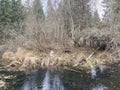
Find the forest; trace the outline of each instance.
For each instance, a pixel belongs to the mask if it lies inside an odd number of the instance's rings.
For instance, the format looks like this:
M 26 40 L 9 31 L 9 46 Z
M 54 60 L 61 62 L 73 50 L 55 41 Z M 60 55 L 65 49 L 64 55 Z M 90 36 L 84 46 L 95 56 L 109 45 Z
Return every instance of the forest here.
M 78 72 L 78 73 L 82 71 L 88 73 L 93 73 L 93 79 L 96 75 L 96 69 L 99 68 L 102 73 L 104 68 L 106 71 L 115 72 L 114 68 L 120 69 L 120 63 L 119 65 L 120 59 L 120 0 L 0 0 L 0 59 L 0 66 L 7 71 L 27 71 L 27 72 L 41 68 L 46 69 L 54 69 L 52 70 L 60 69 L 64 69 L 69 71 Z M 99 89 L 91 89 L 94 90 L 99 90 Z M 105 89 L 100 89 L 100 90 L 104 90 Z M 49 89 L 44 89 L 47 90 Z
M 120 37 L 120 28 L 119 24 L 120 24 L 119 18 L 120 10 L 120 4 L 119 0 L 110 1 L 108 0 L 101 1 L 89 0 L 59 0 L 61 1 L 51 0 L 45 1 L 39 0 L 29 1 L 31 0 L 26 0 L 23 4 L 21 0 L 0 0 L 0 34 L 1 58 L 6 62 L 12 63 L 9 66 L 13 68 L 18 64 L 22 64 L 22 66 L 27 67 L 23 64 L 25 63 L 31 62 L 35 68 L 37 66 L 36 59 L 41 62 L 41 66 L 45 66 L 49 67 L 49 63 L 56 62 L 60 66 L 61 64 L 70 66 L 71 67 L 72 62 L 74 63 L 72 67 L 74 66 L 81 69 L 81 62 L 86 62 L 88 64 L 87 67 L 89 66 L 92 68 L 97 63 L 112 64 L 119 61 L 120 45 L 119 39 Z M 46 64 L 43 58 L 47 59 L 52 57 L 55 61 L 48 60 Z M 61 61 L 65 61 L 65 63 L 63 64 Z M 30 60 L 26 60 L 27 57 Z M 43 60 L 39 60 L 41 57 Z M 46 6 L 44 5 L 46 1 Z

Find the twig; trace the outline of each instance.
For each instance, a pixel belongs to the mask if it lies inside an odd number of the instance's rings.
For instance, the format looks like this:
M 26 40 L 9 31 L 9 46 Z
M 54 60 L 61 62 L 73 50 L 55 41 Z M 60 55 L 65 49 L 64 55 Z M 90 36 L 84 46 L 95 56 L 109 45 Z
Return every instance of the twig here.
M 99 48 L 97 49 L 91 54 L 90 54 L 88 58 L 86 58 L 86 61 L 94 55 Z
M 88 64 L 89 64 L 92 69 L 93 67 L 93 66 L 91 62 L 87 60 L 89 59 L 94 55 L 99 48 L 97 48 L 93 53 L 89 55 L 89 57 L 85 59 Z
M 79 72 L 81 71 L 77 71 L 77 70 L 66 67 L 64 69 L 75 72 Z

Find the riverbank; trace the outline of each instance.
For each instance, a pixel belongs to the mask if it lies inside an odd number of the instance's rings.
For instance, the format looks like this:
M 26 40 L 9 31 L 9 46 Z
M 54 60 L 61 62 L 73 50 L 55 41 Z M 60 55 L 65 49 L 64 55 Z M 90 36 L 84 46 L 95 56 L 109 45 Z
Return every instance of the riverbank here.
M 44 74 L 46 78 L 45 71 L 50 70 L 50 74 L 53 75 L 53 72 L 56 76 L 56 72 L 60 72 L 57 74 L 61 75 L 60 79 L 63 81 L 63 85 L 65 85 L 65 83 L 69 84 L 71 87 L 71 83 L 73 83 L 72 86 L 73 88 L 79 87 L 80 84 L 77 84 L 77 81 L 68 81 L 66 77 L 72 78 L 76 80 L 85 81 L 85 79 L 87 83 L 101 82 L 102 80 L 103 85 L 107 86 L 107 84 L 104 82 L 108 81 L 104 79 L 106 79 L 106 76 L 109 81 L 111 78 L 114 79 L 112 82 L 110 86 L 108 86 L 110 88 L 114 88 L 112 87 L 111 87 L 112 85 L 116 85 L 116 87 L 114 87 L 115 88 L 119 87 L 118 84 L 114 84 L 114 82 L 113 81 L 116 80 L 116 83 L 119 77 L 118 77 L 120 73 L 120 65 L 119 60 L 115 59 L 110 53 L 103 51 L 96 50 L 89 48 L 73 48 L 70 50 L 65 50 L 68 52 L 56 50 L 50 50 L 47 52 L 38 52 L 34 50 L 28 50 L 24 48 L 20 47 L 19 47 L 15 50 L 9 50 L 7 49 L 3 52 L 1 61 L 0 76 L 0 89 L 13 90 L 19 90 L 13 88 L 23 87 L 20 90 L 23 90 L 24 87 L 28 88 L 31 86 L 27 86 L 26 87 L 26 82 L 30 81 L 27 85 L 29 85 L 33 80 L 35 75 L 42 76 L 42 78 L 40 79 L 36 78 L 42 83 L 41 85 L 36 84 L 42 88 L 44 87 L 44 81 L 46 80 L 43 80 L 44 76 L 43 76 Z M 31 78 L 27 78 L 27 76 L 29 77 Z M 38 77 L 36 76 L 35 76 L 35 78 Z M 52 80 L 54 78 L 53 76 Z M 64 74 L 64 78 L 63 76 Z
M 76 72 L 80 72 L 82 70 L 87 72 L 90 73 L 92 68 L 97 68 L 102 66 L 102 69 L 107 69 L 111 68 L 111 65 L 120 61 L 114 58 L 116 57 L 111 56 L 113 55 L 109 53 L 104 51 L 100 51 L 89 48 L 73 48 L 72 51 L 65 52 L 61 52 L 56 50 L 51 50 L 47 52 L 37 52 L 32 50 L 27 50 L 21 47 L 18 47 L 16 51 L 14 51 L 6 50 L 2 55 L 2 59 L 1 61 L 3 65 L 6 70 L 11 71 L 28 71 L 35 70 L 39 68 L 58 69 L 65 69 L 70 70 Z

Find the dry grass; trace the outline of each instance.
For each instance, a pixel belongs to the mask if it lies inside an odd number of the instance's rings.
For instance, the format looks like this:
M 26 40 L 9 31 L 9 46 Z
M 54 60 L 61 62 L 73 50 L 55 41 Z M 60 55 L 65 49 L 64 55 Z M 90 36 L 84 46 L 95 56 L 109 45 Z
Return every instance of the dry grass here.
M 86 52 L 86 49 L 76 50 L 69 53 L 59 53 L 59 51 L 55 51 L 54 55 L 52 56 L 50 56 L 50 53 L 39 52 L 34 53 L 33 51 L 29 51 L 19 47 L 16 52 L 13 53 L 12 51 L 6 51 L 3 55 L 3 62 L 4 62 L 7 69 L 12 70 L 20 70 L 24 71 L 29 70 L 33 70 L 39 68 L 51 68 L 55 69 L 60 68 L 66 68 L 66 67 L 70 69 L 73 68 L 76 70 L 89 70 L 94 67 L 98 67 L 99 65 L 103 65 L 107 67 L 112 64 L 115 60 L 109 53 L 105 52 L 97 52 L 93 50 L 89 50 L 89 52 Z M 5 63 L 8 62 L 10 63 Z
M 10 58 L 13 58 L 14 57 L 14 53 L 10 51 L 6 51 L 4 54 L 3 52 L 2 59 L 7 60 Z

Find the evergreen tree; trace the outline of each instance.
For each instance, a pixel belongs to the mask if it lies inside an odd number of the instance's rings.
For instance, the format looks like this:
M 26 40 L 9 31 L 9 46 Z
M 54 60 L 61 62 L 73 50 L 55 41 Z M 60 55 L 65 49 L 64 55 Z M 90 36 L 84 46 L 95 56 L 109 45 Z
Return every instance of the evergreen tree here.
M 12 28 L 18 31 L 20 28 L 21 24 L 23 21 L 25 17 L 25 16 L 22 4 L 21 5 L 21 0 L 0 0 L 0 38 L 3 38 L 3 35 L 4 37 L 6 32 L 3 30 L 6 30 L 4 29 L 9 30 L 9 28 Z
M 44 14 L 41 2 L 40 0 L 34 0 L 33 5 L 33 11 L 36 16 L 37 21 L 38 20 L 44 17 Z

